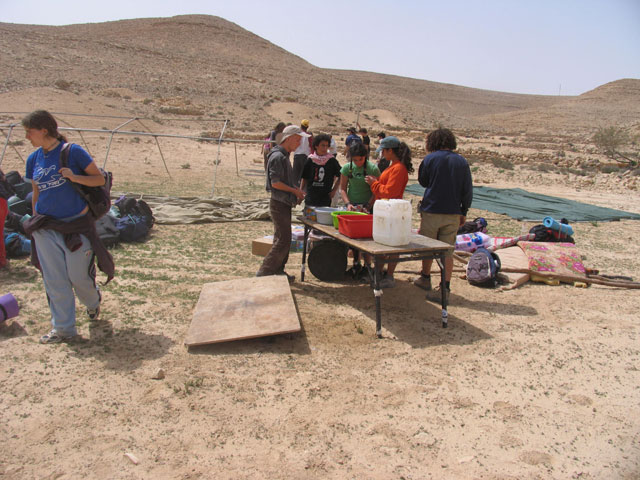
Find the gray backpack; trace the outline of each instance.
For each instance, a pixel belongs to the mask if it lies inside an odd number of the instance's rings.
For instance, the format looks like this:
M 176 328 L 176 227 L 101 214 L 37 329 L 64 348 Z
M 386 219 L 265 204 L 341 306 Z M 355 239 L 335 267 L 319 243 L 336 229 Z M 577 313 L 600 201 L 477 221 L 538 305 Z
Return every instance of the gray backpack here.
M 468 282 L 472 285 L 491 288 L 497 287 L 497 275 L 501 267 L 501 263 L 497 254 L 481 247 L 476 250 L 471 256 L 467 265 L 467 269 L 466 274 Z

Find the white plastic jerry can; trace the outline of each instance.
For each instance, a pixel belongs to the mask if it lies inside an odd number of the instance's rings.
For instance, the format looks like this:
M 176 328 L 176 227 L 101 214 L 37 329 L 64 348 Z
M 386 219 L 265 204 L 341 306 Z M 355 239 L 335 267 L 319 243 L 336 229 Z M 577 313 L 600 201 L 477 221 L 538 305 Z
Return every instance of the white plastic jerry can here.
M 412 211 L 410 202 L 406 200 L 395 199 L 389 200 L 377 200 L 374 205 L 373 222 L 373 239 L 378 243 L 391 246 L 408 245 L 411 232 Z

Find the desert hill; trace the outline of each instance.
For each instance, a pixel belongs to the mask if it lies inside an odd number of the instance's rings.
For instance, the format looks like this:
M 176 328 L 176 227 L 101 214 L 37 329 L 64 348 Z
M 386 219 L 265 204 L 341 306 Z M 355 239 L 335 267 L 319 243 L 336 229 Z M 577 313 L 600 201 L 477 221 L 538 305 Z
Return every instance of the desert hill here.
M 640 115 L 640 80 L 629 79 L 611 83 L 577 97 L 511 94 L 369 72 L 321 69 L 222 18 L 202 15 L 189 15 L 169 18 L 152 18 L 56 27 L 0 23 L 0 67 L 3 72 L 0 94 L 31 88 L 53 87 L 77 93 L 111 97 L 128 97 L 129 109 L 137 115 L 167 113 L 230 118 L 235 132 L 261 132 L 280 120 L 295 122 L 307 115 L 319 129 L 333 131 L 354 123 L 357 112 L 362 112 L 361 122 L 375 128 L 428 129 L 438 122 L 456 128 L 508 133 L 523 131 L 577 133 L 591 129 L 594 121 L 625 124 Z
M 79 302 L 76 316 L 80 337 L 59 345 L 40 345 L 37 338 L 50 330 L 50 311 L 40 275 L 27 258 L 11 259 L 10 267 L 0 269 L 0 296 L 10 292 L 20 302 L 20 316 L 0 322 L 0 437 L 5 454 L 0 457 L 0 479 L 194 479 L 207 478 L 332 480 L 345 478 L 390 479 L 640 479 L 639 291 L 601 285 L 528 283 L 514 290 L 477 289 L 461 277 L 465 267 L 456 261 L 446 330 L 441 327 L 442 307 L 410 282 L 422 269 L 421 261 L 402 262 L 395 271 L 397 285 L 380 297 L 359 281 L 322 282 L 310 270 L 302 283 L 302 252 L 292 252 L 286 268 L 298 278 L 289 286 L 302 332 L 187 348 L 183 345 L 204 284 L 254 277 L 263 258 L 252 254 L 252 240 L 274 233 L 270 220 L 171 225 L 157 221 L 145 243 L 124 243 L 112 249 L 117 275 L 107 286 L 99 273 L 102 296 L 100 319 L 90 321 Z M 203 15 L 55 27 L 0 24 L 0 140 L 4 145 L 2 170 L 24 172 L 27 156 L 34 150 L 20 124 L 21 112 L 47 107 L 68 128 L 69 141 L 83 145 L 98 164 L 113 172 L 113 195 L 200 197 L 197 214 L 212 196 L 268 204 L 261 149 L 263 134 L 278 121 L 310 120 L 314 133 L 325 129 L 341 139 L 360 111 L 360 123 L 375 133 L 381 127 L 410 143 L 414 168 L 424 153 L 424 132 L 438 122 L 454 127 L 460 152 L 470 161 L 474 185 L 525 190 L 640 214 L 640 169 L 620 168 L 594 147 L 591 132 L 601 125 L 640 126 L 640 80 L 621 79 L 575 97 L 517 95 L 366 72 L 320 69 L 223 19 Z M 559 262 L 580 262 L 607 275 L 639 276 L 639 221 L 573 223 L 576 250 L 563 248 Z M 468 218 L 485 217 L 491 235 L 511 237 L 526 232 L 538 222 L 524 222 L 473 207 Z M 223 143 L 185 138 L 220 128 L 219 117 L 232 120 Z M 383 339 L 376 338 L 376 300 L 382 304 Z M 238 305 L 256 303 L 238 287 Z M 124 124 L 130 133 L 112 136 L 112 129 Z M 418 210 L 413 207 L 412 227 L 420 225 Z

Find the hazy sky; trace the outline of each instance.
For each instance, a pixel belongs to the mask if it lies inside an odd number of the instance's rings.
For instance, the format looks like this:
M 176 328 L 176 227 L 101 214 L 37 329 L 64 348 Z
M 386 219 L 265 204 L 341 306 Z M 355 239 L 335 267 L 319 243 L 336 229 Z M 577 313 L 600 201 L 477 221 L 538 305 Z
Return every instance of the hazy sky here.
M 371 71 L 500 91 L 522 93 L 577 95 L 608 82 L 623 78 L 640 78 L 640 0 L 443 0 L 439 2 L 414 0 L 327 0 L 319 2 L 268 0 L 110 0 L 103 2 L 84 0 L 0 0 L 0 22 L 57 25 L 188 14 L 208 14 L 223 17 L 320 67 Z

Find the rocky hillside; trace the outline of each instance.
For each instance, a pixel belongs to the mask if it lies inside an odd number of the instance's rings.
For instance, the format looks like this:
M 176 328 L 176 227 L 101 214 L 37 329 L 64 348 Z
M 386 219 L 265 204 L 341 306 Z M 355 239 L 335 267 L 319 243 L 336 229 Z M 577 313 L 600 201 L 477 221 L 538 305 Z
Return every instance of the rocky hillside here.
M 629 79 L 611 83 L 577 97 L 522 95 L 467 88 L 454 85 L 365 72 L 321 69 L 224 19 L 210 16 L 191 15 L 169 18 L 141 19 L 57 27 L 0 23 L 0 68 L 3 74 L 0 84 L 0 94 L 36 87 L 53 87 L 71 92 L 109 97 L 127 97 L 129 109 L 137 115 L 179 114 L 232 119 L 232 128 L 237 132 L 261 132 L 280 120 L 298 122 L 302 116 L 311 118 L 316 129 L 334 131 L 353 124 L 359 111 L 361 123 L 377 128 L 423 131 L 438 123 L 464 130 L 506 134 L 555 132 L 564 135 L 584 134 L 603 124 L 627 124 L 640 116 L 640 80 Z

